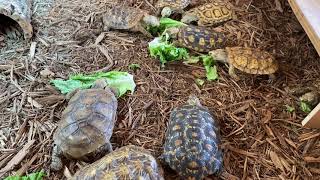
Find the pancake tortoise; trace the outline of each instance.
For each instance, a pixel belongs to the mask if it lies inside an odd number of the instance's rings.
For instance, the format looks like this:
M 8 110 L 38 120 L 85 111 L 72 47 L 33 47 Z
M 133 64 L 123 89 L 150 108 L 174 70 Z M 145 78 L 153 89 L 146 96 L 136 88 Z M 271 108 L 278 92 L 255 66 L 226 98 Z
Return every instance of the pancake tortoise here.
M 207 3 L 197 7 L 191 9 L 184 14 L 181 20 L 181 22 L 188 24 L 192 22 L 196 22 L 200 26 L 215 26 L 232 19 L 236 19 L 236 17 L 232 4 L 227 1 L 214 1 L 216 2 Z
M 210 175 L 219 175 L 222 171 L 223 167 L 223 155 L 219 145 L 221 143 L 218 124 L 212 116 L 207 108 L 203 107 L 200 103 L 199 99 L 195 96 L 191 95 L 188 100 L 188 104 L 175 108 L 171 113 L 167 131 L 166 134 L 164 148 L 164 152 L 161 157 L 167 165 L 168 164 L 172 169 L 178 172 L 183 179 L 202 179 Z
M 164 180 L 163 175 L 163 171 L 161 167 L 156 160 L 150 153 L 150 152 L 141 147 L 138 147 L 133 145 L 129 145 L 120 148 L 106 155 L 99 160 L 79 170 L 72 178 L 72 180 L 87 180 L 91 179 L 104 180 L 122 180 L 126 179 L 147 180 Z
M 160 24 L 159 19 L 156 17 L 148 14 L 148 12 L 144 10 L 132 7 L 122 6 L 124 5 L 120 5 L 118 6 L 113 6 L 109 7 L 105 14 L 104 14 L 102 20 L 103 18 L 104 29 L 105 31 L 109 31 L 111 29 L 126 30 L 134 32 L 140 32 L 147 36 L 148 37 L 154 37 L 146 30 L 147 26 L 159 26 Z
M 64 156 L 71 159 L 80 159 L 86 161 L 93 157 L 98 158 L 98 154 L 106 153 L 107 151 L 112 152 L 112 147 L 110 141 L 109 141 L 113 131 L 115 120 L 116 122 L 117 100 L 113 92 L 107 85 L 106 81 L 101 79 L 96 81 L 94 86 L 90 89 L 76 90 L 69 94 L 68 95 L 70 99 L 66 108 L 62 114 L 61 120 L 58 125 L 58 127 L 54 135 L 54 145 L 52 155 L 51 169 L 56 170 L 60 170 L 63 166 L 61 157 Z
M 158 11 L 157 15 L 158 13 L 159 15 L 161 10 L 161 16 L 164 17 L 169 17 L 171 14 L 176 13 L 184 13 L 184 11 L 183 9 L 187 7 L 191 2 L 193 0 L 158 0 L 155 6 L 158 10 Z
M 204 27 L 199 27 L 191 25 L 187 25 L 189 26 L 184 26 L 168 28 L 167 31 L 170 37 L 174 40 L 173 44 L 177 46 L 180 46 L 188 48 L 198 52 L 208 52 L 212 50 L 223 48 L 225 47 L 226 42 L 226 38 L 224 34 L 220 32 L 214 31 Z
M 224 49 L 219 49 L 208 52 L 215 60 L 220 61 L 225 63 L 229 63 L 229 74 L 236 80 L 240 79 L 235 72 L 235 68 L 247 73 L 252 74 L 268 74 L 271 82 L 275 78 L 274 74 L 278 69 L 278 64 L 274 57 L 268 52 L 253 48 L 243 47 L 227 47 Z

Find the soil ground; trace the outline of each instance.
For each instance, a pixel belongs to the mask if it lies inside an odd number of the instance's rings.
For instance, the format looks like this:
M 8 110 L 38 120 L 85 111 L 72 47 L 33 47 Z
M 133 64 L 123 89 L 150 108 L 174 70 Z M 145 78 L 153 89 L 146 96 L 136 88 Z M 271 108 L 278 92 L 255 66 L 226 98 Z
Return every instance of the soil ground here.
M 162 70 L 158 61 L 150 56 L 147 47 L 151 40 L 138 33 L 114 31 L 106 32 L 105 37 L 100 43 L 104 50 L 104 55 L 94 43 L 99 34 L 93 32 L 102 26 L 97 22 L 96 15 L 104 11 L 105 5 L 114 2 L 106 0 L 73 0 L 67 1 L 57 0 L 53 1 L 34 1 L 32 22 L 35 29 L 33 43 L 36 48 L 31 48 L 30 43 L 4 39 L 0 44 L 0 169 L 0 176 L 29 173 L 44 169 L 49 179 L 62 179 L 69 173 L 73 174 L 86 163 L 78 161 L 69 161 L 65 164 L 68 170 L 56 173 L 49 170 L 53 140 L 52 135 L 67 103 L 62 95 L 49 83 L 50 79 L 57 78 L 67 79 L 69 74 L 80 73 L 89 73 L 112 64 L 111 70 L 127 71 L 134 75 L 137 87 L 135 92 L 119 99 L 118 118 L 111 141 L 114 148 L 130 144 L 138 145 L 150 150 L 155 157 L 161 155 L 166 127 L 170 113 L 173 108 L 186 102 L 191 92 L 199 97 L 203 105 L 208 107 L 221 126 L 222 146 L 224 153 L 224 166 L 226 173 L 221 179 L 293 179 L 320 179 L 320 130 L 301 128 L 301 122 L 307 114 L 301 111 L 296 98 L 285 92 L 286 87 L 304 86 L 316 82 L 320 76 L 320 59 L 304 31 L 295 17 L 286 0 L 231 0 L 237 11 L 238 18 L 217 28 L 227 34 L 229 46 L 248 46 L 270 51 L 280 63 L 280 69 L 276 74 L 276 79 L 269 84 L 267 76 L 250 75 L 239 72 L 241 80 L 236 82 L 228 74 L 228 68 L 223 64 L 218 64 L 219 81 L 207 81 L 200 87 L 195 82 L 199 75 L 203 76 L 205 72 L 202 65 L 187 66 L 180 62 L 170 63 Z M 126 0 L 125 4 L 149 10 L 153 14 L 154 0 Z M 165 167 L 167 179 L 178 179 L 176 173 Z M 127 66 L 133 63 L 140 64 L 141 68 L 135 71 L 130 70 Z M 39 73 L 46 69 L 55 74 L 47 77 Z M 289 113 L 286 109 L 286 105 L 294 107 L 295 111 Z M 199 0 L 198 5 L 206 2 Z

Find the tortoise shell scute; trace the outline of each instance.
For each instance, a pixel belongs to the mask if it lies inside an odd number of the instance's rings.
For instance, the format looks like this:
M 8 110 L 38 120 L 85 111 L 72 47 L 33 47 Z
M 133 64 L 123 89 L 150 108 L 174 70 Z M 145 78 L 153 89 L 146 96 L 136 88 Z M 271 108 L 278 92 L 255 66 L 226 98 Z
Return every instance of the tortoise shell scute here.
M 225 47 L 226 41 L 226 37 L 223 33 L 214 31 L 207 28 L 189 25 L 185 27 L 181 27 L 177 37 L 179 44 L 180 45 L 199 52 L 208 52 L 212 50 L 223 48 Z
M 146 12 L 140 9 L 135 8 L 131 7 L 121 6 L 113 6 L 109 8 L 104 15 L 103 20 L 105 25 L 106 24 L 109 28 L 116 29 L 123 29 L 125 30 L 130 29 L 137 25 L 139 23 L 146 13 Z
M 170 7 L 174 9 L 181 9 L 181 10 L 187 7 L 191 2 L 191 0 L 158 0 L 158 1 L 155 6 L 157 8 Z
M 62 116 L 57 129 L 54 135 L 55 144 L 59 146 L 64 153 L 75 158 L 79 158 L 93 152 L 108 142 L 111 136 L 116 118 L 117 100 L 114 94 L 103 89 L 86 89 L 78 92 L 70 99 L 71 103 L 69 103 L 65 111 L 63 111 Z
M 163 180 L 163 171 L 161 167 L 158 163 L 156 159 L 150 154 L 150 152 L 140 147 L 132 145 L 128 145 L 120 148 L 106 155 L 99 160 L 81 169 L 74 175 L 72 179 L 76 180 L 85 178 L 86 179 L 112 179 L 114 180 L 131 179 L 160 180 Z
M 196 7 L 188 11 L 186 14 L 193 14 L 197 16 L 199 20 L 198 23 L 199 26 L 203 26 L 218 25 L 223 22 L 225 22 L 234 18 L 234 11 L 232 6 L 233 5 L 228 2 L 221 1 L 217 1 L 217 2 L 203 4 L 203 5 Z
M 230 63 L 235 67 L 240 70 L 250 74 L 270 74 L 275 73 L 278 69 L 278 64 L 275 58 L 269 52 L 260 50 L 258 49 L 243 47 L 227 47 L 226 50 L 228 57 L 229 63 Z
M 219 173 L 222 169 L 222 153 L 219 147 L 220 142 L 219 128 L 217 123 L 207 109 L 203 107 L 188 105 L 183 105 L 173 110 L 170 116 L 164 147 L 164 152 L 163 156 L 166 163 L 168 163 L 170 167 L 178 172 L 184 178 L 193 177 L 197 179 L 200 177 L 202 178 L 208 175 Z

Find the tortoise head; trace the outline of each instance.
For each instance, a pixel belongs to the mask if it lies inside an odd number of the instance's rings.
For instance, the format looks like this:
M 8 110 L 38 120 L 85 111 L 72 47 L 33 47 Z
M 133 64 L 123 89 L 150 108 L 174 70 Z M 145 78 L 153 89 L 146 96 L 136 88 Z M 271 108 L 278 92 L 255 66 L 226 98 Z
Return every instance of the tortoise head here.
M 165 30 L 165 32 L 169 34 L 168 35 L 171 37 L 169 38 L 176 39 L 177 37 L 178 32 L 179 34 L 180 29 L 177 27 L 171 27 Z
M 192 22 L 198 21 L 199 19 L 197 15 L 193 13 L 187 13 L 184 15 L 183 16 L 181 20 L 182 23 L 189 24 Z
M 217 50 L 213 50 L 209 52 L 209 55 L 213 57 L 214 60 L 226 63 L 228 62 L 228 59 L 226 51 L 223 49 L 215 49 Z
M 191 94 L 188 99 L 187 102 L 189 105 L 198 106 L 202 106 L 199 99 L 196 95 L 192 94 Z
M 92 88 L 99 89 L 101 88 L 102 89 L 106 88 L 108 86 L 107 82 L 103 79 L 97 79 L 92 87 Z
M 161 12 L 161 16 L 164 17 L 168 17 L 173 13 L 171 8 L 169 7 L 164 7 Z
M 154 16 L 150 15 L 146 15 L 143 17 L 143 21 L 146 25 L 151 26 L 159 26 L 160 24 L 160 22 L 158 18 Z
M 107 80 L 101 79 L 97 79 L 92 87 L 92 88 L 99 89 L 105 89 L 107 91 L 113 93 L 117 98 L 119 95 L 119 90 L 117 88 L 113 87 L 109 87 L 107 82 L 105 81 Z

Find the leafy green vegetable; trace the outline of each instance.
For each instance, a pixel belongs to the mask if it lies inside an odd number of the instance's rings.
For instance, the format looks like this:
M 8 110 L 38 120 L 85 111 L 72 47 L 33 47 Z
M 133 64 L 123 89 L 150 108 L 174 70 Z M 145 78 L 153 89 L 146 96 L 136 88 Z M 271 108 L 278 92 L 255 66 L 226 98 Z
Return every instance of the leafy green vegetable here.
M 218 79 L 218 75 L 216 66 L 214 64 L 214 60 L 212 56 L 207 55 L 203 55 L 202 57 L 201 55 L 202 62 L 203 60 L 203 66 L 204 64 L 207 73 L 206 74 L 207 78 L 209 81 Z
M 179 21 L 178 21 L 168 18 L 160 18 L 160 26 L 155 27 L 153 26 L 148 26 L 147 29 L 152 35 L 157 36 L 160 34 L 162 34 L 167 28 L 174 27 L 178 27 L 187 25 L 183 23 Z
M 201 59 L 206 70 L 206 74 L 207 80 L 211 81 L 214 80 L 218 79 L 218 75 L 216 66 L 214 65 L 215 63 L 213 57 L 208 55 L 203 55 L 199 56 L 193 56 L 187 59 L 189 60 L 185 61 L 187 63 L 198 63 Z
M 133 70 L 140 69 L 140 65 L 138 64 L 131 64 L 130 63 L 129 68 Z
M 306 113 L 310 113 L 312 111 L 310 106 L 307 102 L 301 101 L 300 103 L 300 107 L 302 111 Z
M 45 176 L 46 176 L 44 172 L 43 171 L 39 171 L 41 172 L 32 173 L 26 176 L 10 176 L 5 178 L 4 180 L 42 180 L 44 175 Z
M 188 51 L 184 48 L 178 48 L 171 44 L 169 44 L 168 39 L 169 37 L 166 33 L 165 37 L 158 37 L 149 43 L 149 49 L 151 56 L 155 58 L 159 58 L 162 67 L 165 66 L 166 63 L 170 61 L 176 61 L 184 59 L 187 59 L 189 56 Z
M 94 84 L 95 80 L 103 78 L 107 81 L 109 87 L 111 87 L 117 89 L 119 93 L 119 98 L 123 95 L 128 91 L 134 92 L 135 86 L 136 86 L 132 75 L 126 72 L 112 71 L 106 73 L 102 72 L 94 73 L 95 74 L 86 75 L 80 74 L 69 77 L 69 79 L 65 81 L 66 80 L 59 80 L 59 79 L 50 81 L 54 84 L 55 88 L 56 87 L 64 94 L 68 93 L 78 88 L 83 89 L 89 88 Z
M 205 68 L 207 72 L 206 74 L 207 80 L 212 81 L 212 80 L 216 80 L 218 79 L 218 75 L 216 66 L 205 66 Z
M 197 85 L 202 86 L 203 86 L 205 81 L 201 79 L 196 79 L 195 81 Z
M 286 111 L 290 112 L 290 113 L 296 110 L 295 109 L 295 108 L 291 106 L 287 105 L 285 105 L 286 109 Z

